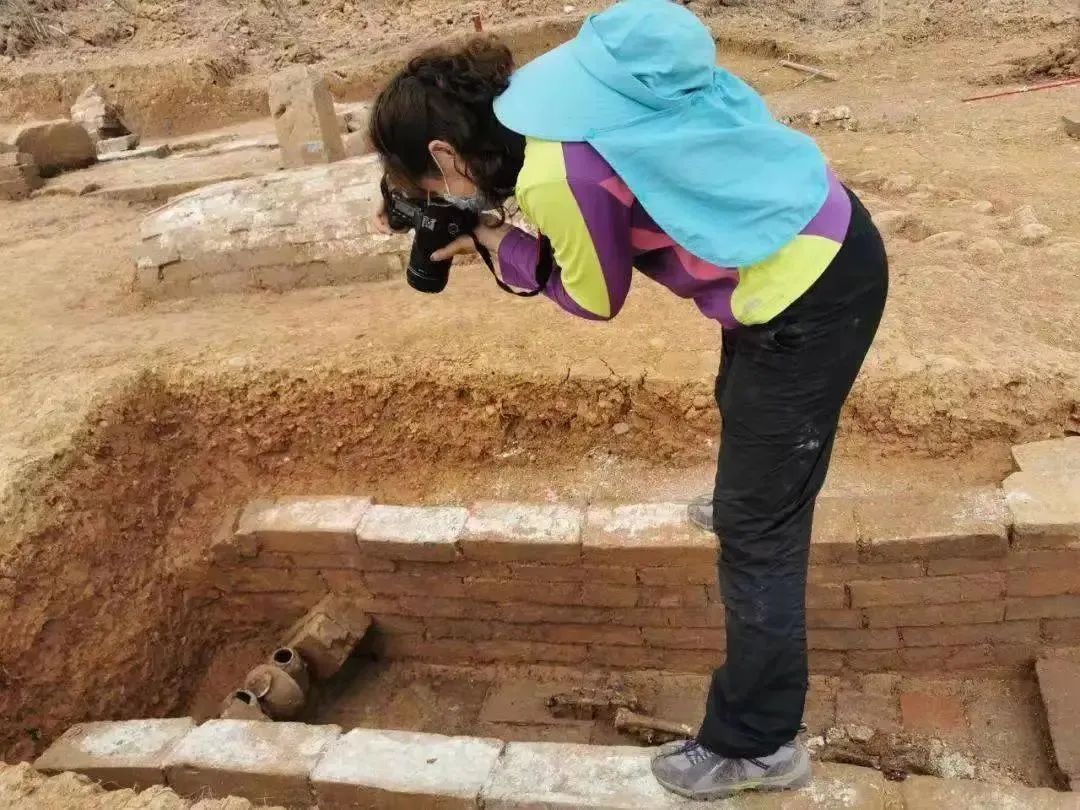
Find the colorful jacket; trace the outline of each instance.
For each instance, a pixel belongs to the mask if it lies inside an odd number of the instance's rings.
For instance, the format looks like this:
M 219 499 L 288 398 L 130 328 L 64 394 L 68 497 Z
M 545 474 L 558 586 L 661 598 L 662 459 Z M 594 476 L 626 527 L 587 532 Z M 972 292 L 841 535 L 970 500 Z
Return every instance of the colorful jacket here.
M 839 251 L 850 221 L 851 201 L 839 180 L 829 172 L 829 193 L 819 213 L 789 244 L 761 262 L 741 268 L 719 267 L 693 256 L 660 229 L 632 192 L 597 151 L 586 143 L 565 143 L 529 139 L 516 190 L 518 204 L 526 218 L 551 240 L 557 265 L 544 293 L 570 313 L 587 319 L 608 320 L 619 312 L 629 291 L 634 268 L 678 295 L 693 300 L 703 314 L 727 328 L 764 323 L 773 319 L 811 287 Z M 504 238 L 499 251 L 500 272 L 505 282 L 521 289 L 534 287 L 539 240 L 516 227 Z

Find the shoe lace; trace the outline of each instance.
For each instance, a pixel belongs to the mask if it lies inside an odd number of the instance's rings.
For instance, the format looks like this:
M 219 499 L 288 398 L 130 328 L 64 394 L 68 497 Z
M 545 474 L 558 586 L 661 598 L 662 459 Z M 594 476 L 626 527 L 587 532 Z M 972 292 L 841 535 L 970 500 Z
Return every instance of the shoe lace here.
M 709 759 L 713 756 L 712 752 L 705 748 L 696 741 L 692 740 L 686 743 L 681 752 L 692 765 L 697 765 Z

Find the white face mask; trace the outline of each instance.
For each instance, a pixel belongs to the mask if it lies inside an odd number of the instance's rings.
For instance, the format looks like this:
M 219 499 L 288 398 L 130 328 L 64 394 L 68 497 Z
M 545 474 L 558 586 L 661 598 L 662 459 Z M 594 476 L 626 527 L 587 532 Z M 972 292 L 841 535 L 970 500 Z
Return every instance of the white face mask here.
M 483 194 L 478 192 L 471 196 L 454 195 L 450 191 L 447 177 L 441 165 L 435 156 L 434 151 L 429 150 L 432 158 L 438 167 L 444 181 L 444 193 L 440 196 L 450 205 L 461 210 L 480 213 L 490 208 Z

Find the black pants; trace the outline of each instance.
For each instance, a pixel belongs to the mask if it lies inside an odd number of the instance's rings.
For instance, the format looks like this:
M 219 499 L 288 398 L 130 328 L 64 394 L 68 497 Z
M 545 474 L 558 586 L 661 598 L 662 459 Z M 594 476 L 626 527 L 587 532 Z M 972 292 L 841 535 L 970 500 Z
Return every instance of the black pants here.
M 819 280 L 780 316 L 767 324 L 725 331 L 716 395 L 723 422 L 714 500 L 714 524 L 721 543 L 719 578 L 726 615 L 726 662 L 714 674 L 699 743 L 730 758 L 765 756 L 795 737 L 800 725 L 808 683 L 805 596 L 812 519 L 815 501 L 827 471 L 840 412 L 876 332 L 887 295 L 887 259 L 881 238 L 862 204 L 852 194 L 853 218 L 841 250 Z

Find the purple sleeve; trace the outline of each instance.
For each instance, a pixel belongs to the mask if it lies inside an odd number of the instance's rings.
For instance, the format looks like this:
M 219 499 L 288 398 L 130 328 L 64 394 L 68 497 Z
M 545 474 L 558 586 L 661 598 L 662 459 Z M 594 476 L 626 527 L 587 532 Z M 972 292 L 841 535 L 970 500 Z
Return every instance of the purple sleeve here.
M 551 241 L 555 255 L 571 262 L 566 268 L 555 265 L 544 293 L 566 311 L 579 317 L 594 320 L 609 320 L 619 312 L 628 294 L 633 271 L 630 242 L 630 208 L 598 183 L 585 180 L 573 180 L 563 184 L 572 194 L 572 200 L 560 205 L 558 211 L 534 211 L 541 223 L 549 225 L 544 232 Z M 499 251 L 500 270 L 505 283 L 520 289 L 533 289 L 536 285 L 535 275 L 539 252 L 538 239 L 515 227 L 504 238 Z M 595 312 L 580 305 L 569 290 L 606 290 L 607 312 Z

